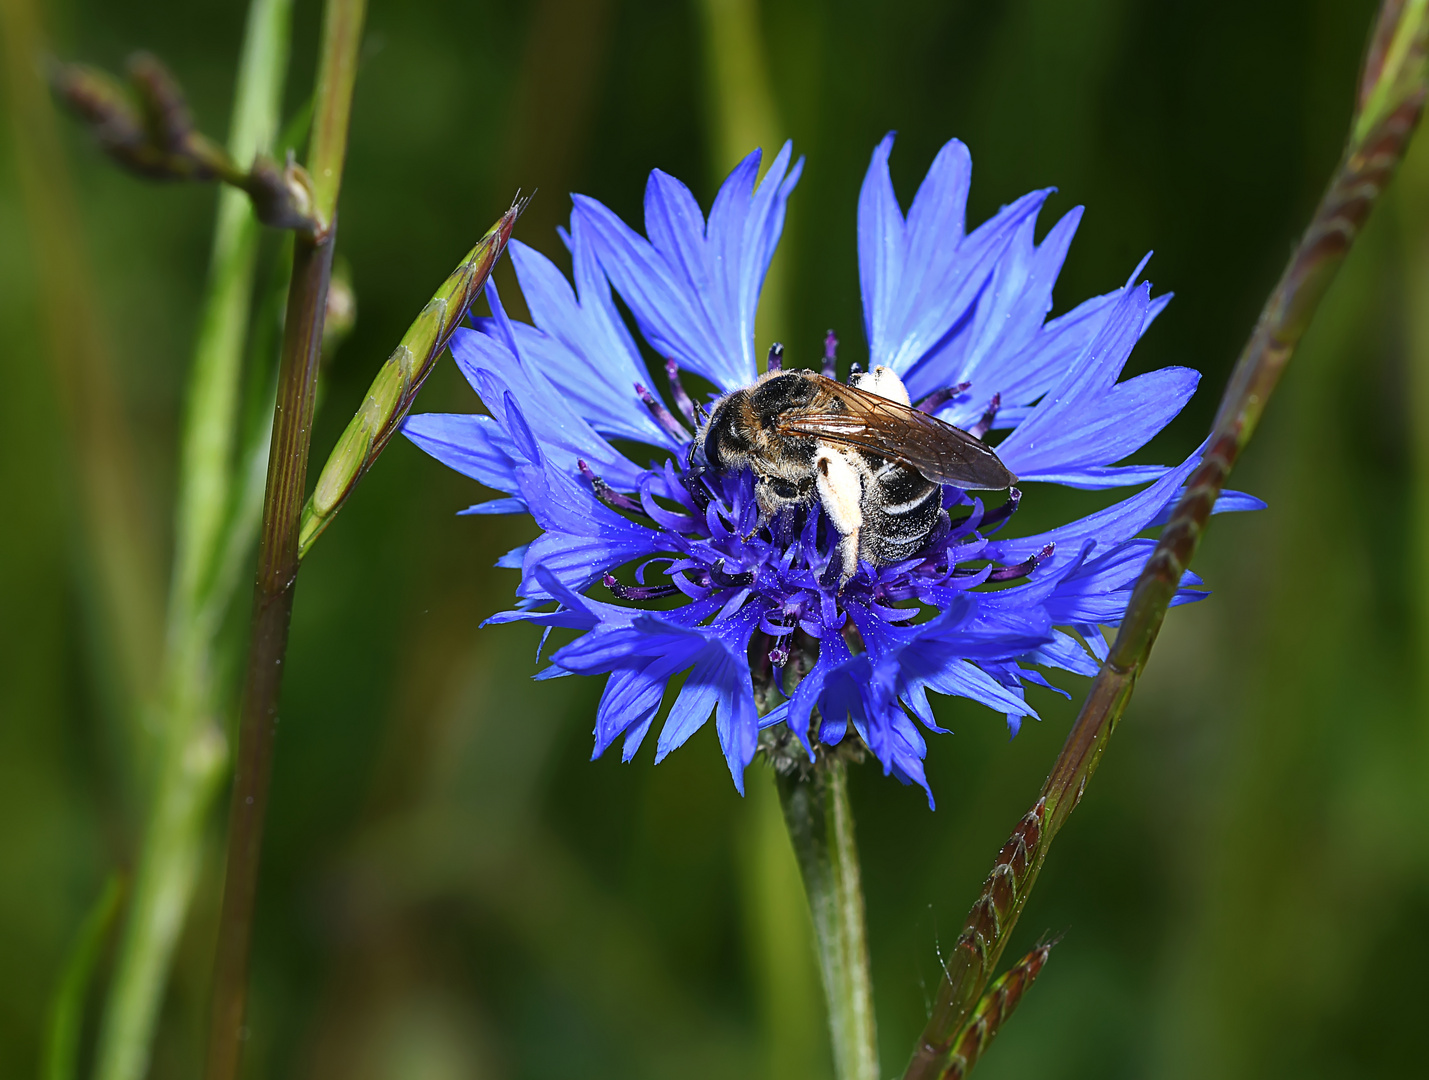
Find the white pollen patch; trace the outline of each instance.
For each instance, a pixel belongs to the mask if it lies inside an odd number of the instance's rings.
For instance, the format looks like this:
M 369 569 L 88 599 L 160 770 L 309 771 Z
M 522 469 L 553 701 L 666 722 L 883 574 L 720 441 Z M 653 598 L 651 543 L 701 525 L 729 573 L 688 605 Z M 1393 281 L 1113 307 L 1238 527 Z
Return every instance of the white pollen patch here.
M 819 443 L 814 461 L 818 491 L 821 502 L 832 523 L 841 536 L 840 551 L 843 581 L 849 579 L 857 569 L 859 534 L 862 524 L 861 498 L 863 493 L 861 476 L 844 452 L 825 443 Z
M 911 406 L 910 396 L 900 377 L 892 369 L 879 364 L 872 371 L 859 375 L 853 383 L 859 389 L 873 393 L 906 406 Z

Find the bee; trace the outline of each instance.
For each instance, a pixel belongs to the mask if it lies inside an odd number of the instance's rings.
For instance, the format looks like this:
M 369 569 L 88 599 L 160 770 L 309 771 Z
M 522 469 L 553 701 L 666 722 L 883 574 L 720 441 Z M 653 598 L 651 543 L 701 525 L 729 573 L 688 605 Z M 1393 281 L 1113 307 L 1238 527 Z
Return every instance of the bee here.
M 913 407 L 900 377 L 882 365 L 866 373 L 856 373 L 847 385 L 813 371 L 772 369 L 753 385 L 718 398 L 697 434 L 692 464 L 717 473 L 748 467 L 754 472 L 761 525 L 785 509 L 820 502 L 840 537 L 841 586 L 855 573 L 861 559 L 877 567 L 913 557 L 945 519 L 941 487 L 994 490 L 1011 487 L 1017 479 L 981 439 Z

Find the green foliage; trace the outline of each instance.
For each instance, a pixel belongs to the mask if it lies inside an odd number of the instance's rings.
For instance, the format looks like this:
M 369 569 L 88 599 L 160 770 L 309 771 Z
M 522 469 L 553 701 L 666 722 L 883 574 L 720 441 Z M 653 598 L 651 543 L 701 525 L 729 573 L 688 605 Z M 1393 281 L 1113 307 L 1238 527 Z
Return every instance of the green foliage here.
M 508 604 L 514 577 L 490 564 L 530 534 L 517 520 L 454 518 L 475 493 L 396 440 L 305 565 L 295 614 L 257 932 L 250 1074 L 277 1077 L 569 1077 L 755 1076 L 772 1060 L 747 936 L 760 890 L 744 886 L 767 813 L 734 795 L 711 736 L 660 765 L 587 762 L 596 686 L 529 682 L 536 634 L 479 632 L 479 619 Z M 1018 956 L 1049 930 L 1066 934 L 1046 972 L 977 1068 L 978 1078 L 1410 1076 L 1419 1064 L 1420 932 L 1429 913 L 1429 837 L 1425 833 L 1424 553 L 1423 350 L 1413 350 L 1404 262 L 1418 257 L 1429 189 L 1420 185 L 1356 249 L 1235 480 L 1272 509 L 1212 529 L 1196 566 L 1217 590 L 1211 602 L 1173 613 L 1098 781 L 1055 849 L 1010 947 Z M 1150 246 L 1152 279 L 1178 293 L 1135 361 L 1201 367 L 1205 388 L 1147 460 L 1177 460 L 1203 433 L 1232 360 L 1338 154 L 1372 2 L 1333 0 L 1132 4 L 1124 0 L 858 4 L 764 0 L 759 17 L 778 115 L 809 160 L 781 254 L 791 355 L 815 355 L 825 327 L 859 340 L 853 206 L 869 150 L 887 127 L 901 130 L 894 179 L 905 199 L 938 144 L 956 134 L 973 149 L 975 216 L 1036 185 L 1059 184 L 1054 210 L 1085 202 L 1090 210 L 1064 275 L 1067 298 L 1112 289 Z M 712 178 L 714 141 L 700 6 L 629 0 L 452 4 L 418 0 L 374 10 L 355 103 L 338 249 L 351 265 L 362 318 L 332 365 L 314 442 L 322 461 L 415 312 L 518 187 L 540 191 L 516 234 L 556 258 L 567 190 L 592 192 L 635 220 L 647 169 Z M 132 865 L 143 818 L 122 769 L 127 738 L 97 584 L 86 565 L 74 457 L 46 370 L 17 358 L 42 356 L 33 247 L 0 244 L 0 327 L 10 360 L 0 422 L 0 802 L 0 1076 L 38 1073 L 48 997 L 91 902 L 113 867 Z M 1042 716 L 1009 745 L 999 717 L 953 705 L 929 760 L 939 811 L 866 768 L 852 768 L 883 1061 L 901 1063 L 924 1019 L 924 999 L 998 848 L 1039 787 L 1073 712 L 1044 693 Z M 147 490 L 137 506 L 165 537 L 183 377 L 198 321 L 214 198 L 208 189 L 145 186 L 120 176 L 72 130 L 65 137 L 98 286 L 85 300 L 107 328 Z M 56 51 L 114 68 L 135 47 L 161 54 L 183 82 L 200 128 L 218 135 L 229 108 L 241 7 L 78 0 L 48 17 Z M 211 846 L 161 1022 L 153 1076 L 190 1076 L 201 1057 L 217 881 Z M 0 137 L 0 235 L 26 236 L 10 127 Z M 299 4 L 288 115 L 307 93 L 319 8 Z M 427 382 L 422 409 L 469 409 L 475 399 L 445 362 Z M 1028 528 L 1097 496 L 1028 493 Z

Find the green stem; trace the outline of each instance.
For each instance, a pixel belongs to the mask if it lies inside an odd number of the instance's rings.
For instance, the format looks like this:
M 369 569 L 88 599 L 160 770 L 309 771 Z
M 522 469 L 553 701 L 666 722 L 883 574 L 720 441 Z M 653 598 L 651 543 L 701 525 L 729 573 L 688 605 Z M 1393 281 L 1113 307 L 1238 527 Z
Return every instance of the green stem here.
M 1232 469 L 1254 433 L 1265 408 L 1310 321 L 1406 149 L 1427 97 L 1426 50 L 1429 46 L 1429 4 L 1422 0 L 1384 0 L 1372 36 L 1351 128 L 1341 162 L 1243 350 L 1224 393 L 1208 445 L 1142 573 L 1115 640 L 1037 801 L 1004 847 L 969 917 L 936 996 L 933 1010 L 905 1074 L 905 1080 L 931 1080 L 948 1075 L 949 1056 L 1015 927 L 1056 833 L 1077 806 L 1130 699 L 1164 619 Z
M 797 769 L 779 777 L 778 785 L 786 823 L 798 859 L 815 928 L 818 956 L 828 1008 L 836 1074 L 839 1080 L 878 1080 L 877 1044 L 863 899 L 852 811 L 848 796 L 846 760 L 821 751 L 816 765 L 802 776 Z
M 365 7 L 364 0 L 328 0 L 325 8 L 322 53 L 315 96 L 309 167 L 313 180 L 315 214 L 322 227 L 313 235 L 296 234 L 268 467 L 258 569 L 228 826 L 227 863 L 215 969 L 215 985 L 207 1069 L 208 1080 L 232 1080 L 238 1074 L 247 991 L 249 950 L 279 697 L 299 559 L 298 545 L 327 291 L 331 273 L 337 202 L 346 147 L 348 123 Z
M 180 456 L 175 561 L 167 625 L 158 770 L 135 877 L 134 891 L 105 1008 L 96 1067 L 98 1080 L 135 1080 L 145 1074 L 171 957 L 190 903 L 208 814 L 227 758 L 213 680 L 217 630 L 228 595 L 214 595 L 207 589 L 224 542 L 223 528 L 230 498 L 232 457 L 243 346 L 251 305 L 258 227 L 246 195 L 228 188 L 220 192 L 209 283 L 194 356 Z M 235 160 L 245 161 L 270 144 L 276 132 L 288 52 L 291 0 L 252 0 L 237 79 L 230 145 Z

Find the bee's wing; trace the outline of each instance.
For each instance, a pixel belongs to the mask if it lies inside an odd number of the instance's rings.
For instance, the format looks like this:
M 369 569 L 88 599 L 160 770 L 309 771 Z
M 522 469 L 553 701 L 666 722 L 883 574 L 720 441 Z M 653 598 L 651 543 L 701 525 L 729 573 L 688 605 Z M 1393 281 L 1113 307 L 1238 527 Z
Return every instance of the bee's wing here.
M 873 393 L 827 379 L 821 387 L 837 400 L 819 411 L 793 410 L 779 417 L 778 428 L 782 434 L 815 438 L 868 452 L 907 465 L 933 482 L 966 489 L 1002 489 L 1016 483 L 1017 477 L 1003 465 L 993 450 L 975 437 L 928 414 Z

